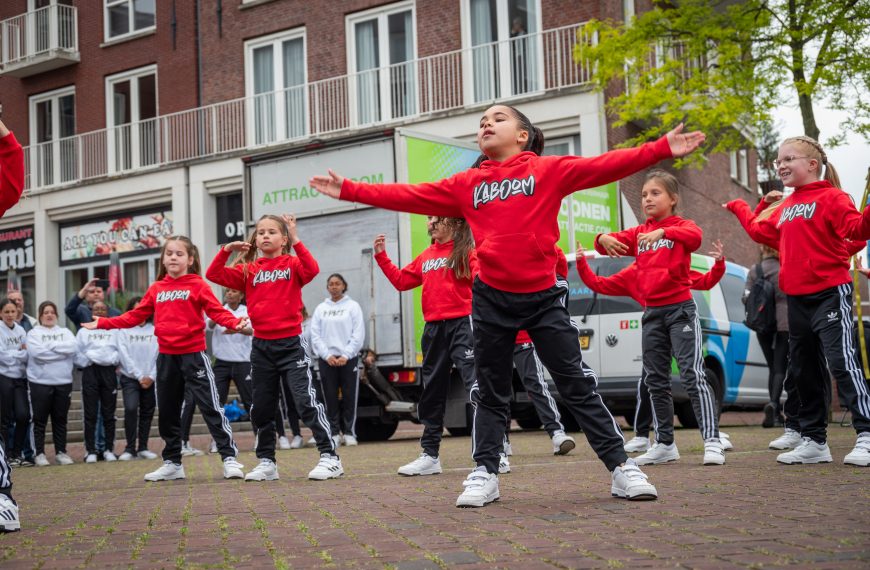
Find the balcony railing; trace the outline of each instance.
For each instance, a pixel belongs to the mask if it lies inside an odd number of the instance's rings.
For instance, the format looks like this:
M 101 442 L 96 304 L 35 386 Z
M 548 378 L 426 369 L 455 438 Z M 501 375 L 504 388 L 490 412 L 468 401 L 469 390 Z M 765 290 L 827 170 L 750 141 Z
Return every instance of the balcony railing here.
M 169 164 L 205 158 L 375 126 L 387 126 L 459 108 L 586 84 L 590 81 L 591 66 L 573 62 L 573 46 L 578 40 L 578 24 L 428 57 L 225 102 L 31 146 L 26 149 L 28 188 L 35 189 L 64 185 L 99 177 L 136 172 Z
M 18 77 L 25 77 L 79 62 L 80 57 L 78 47 L 77 26 L 77 9 L 72 6 L 54 4 L 0 22 L 0 75 L 8 75 Z

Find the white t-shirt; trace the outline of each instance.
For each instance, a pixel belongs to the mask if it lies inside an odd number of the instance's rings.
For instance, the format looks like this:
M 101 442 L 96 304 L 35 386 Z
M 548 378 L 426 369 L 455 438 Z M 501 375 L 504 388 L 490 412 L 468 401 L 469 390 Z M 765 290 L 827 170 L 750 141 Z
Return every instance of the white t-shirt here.
M 226 334 L 226 328 L 215 323 L 214 327 L 209 328 L 213 330 L 212 343 L 212 351 L 215 358 L 227 362 L 249 362 L 252 345 L 252 336 L 239 333 L 231 334 Z M 248 317 L 247 306 L 241 303 L 236 310 L 232 310 L 228 304 L 224 307 L 236 317 Z

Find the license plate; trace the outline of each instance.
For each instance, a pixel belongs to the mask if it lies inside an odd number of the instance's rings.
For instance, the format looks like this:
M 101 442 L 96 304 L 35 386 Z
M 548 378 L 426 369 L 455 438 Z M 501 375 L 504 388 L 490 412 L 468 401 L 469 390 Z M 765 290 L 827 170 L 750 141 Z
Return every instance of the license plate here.
M 580 346 L 582 350 L 588 350 L 590 341 L 590 336 L 586 335 L 581 335 L 579 338 L 580 342 Z

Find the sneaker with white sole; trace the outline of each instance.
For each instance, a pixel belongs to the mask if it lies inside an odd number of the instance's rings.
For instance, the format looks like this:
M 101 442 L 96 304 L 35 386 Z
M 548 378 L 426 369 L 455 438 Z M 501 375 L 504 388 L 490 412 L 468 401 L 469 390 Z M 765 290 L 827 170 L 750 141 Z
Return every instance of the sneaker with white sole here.
M 858 435 L 855 446 L 851 452 L 844 457 L 844 464 L 859 466 L 864 467 L 870 465 L 870 432 L 863 432 Z
M 58 452 L 55 457 L 55 462 L 59 465 L 70 465 L 74 464 L 74 460 L 67 454 L 63 452 Z M 36 465 L 39 465 L 38 460 Z
M 505 442 L 503 446 L 503 453 L 508 456 L 512 456 L 513 455 L 512 450 L 512 446 L 510 442 Z
M 730 437 L 727 433 L 720 431 L 719 434 L 720 440 L 722 444 L 724 451 L 729 451 L 735 449 L 730 439 Z
M 133 460 L 135 456 L 129 452 L 126 451 L 120 455 L 117 459 L 120 461 L 128 461 Z
M 405 476 L 420 476 L 442 474 L 442 469 L 439 457 L 433 457 L 424 452 L 418 458 L 409 463 L 402 466 L 398 469 L 398 474 Z
M 239 463 L 235 457 L 226 457 L 223 461 L 223 473 L 225 479 L 240 479 L 244 478 L 244 474 L 242 470 L 244 466 L 243 464 Z
M 675 443 L 667 445 L 660 443 L 655 443 L 647 452 L 635 458 L 636 465 L 656 465 L 679 460 L 680 456 Z
M 299 435 L 295 435 L 289 445 L 289 449 L 298 449 L 302 448 L 304 444 L 304 439 Z
M 352 435 L 344 435 L 344 445 L 347 446 L 356 446 L 358 445 L 358 441 L 356 437 Z
M 152 482 L 161 481 L 183 479 L 185 478 L 185 474 L 183 466 L 180 464 L 173 463 L 172 461 L 166 460 L 162 466 L 156 470 L 145 475 L 143 480 Z
M 612 482 L 611 493 L 613 497 L 624 498 L 630 500 L 653 500 L 657 499 L 657 491 L 654 485 L 649 482 L 647 475 L 642 472 L 634 459 L 628 459 L 623 466 L 615 468 L 612 474 Z
M 92 453 L 91 453 L 87 455 L 85 459 L 85 463 L 96 463 L 97 461 L 97 455 Z
M 19 509 L 14 500 L 4 494 L 0 494 L 0 533 L 16 532 L 20 530 Z
M 211 441 L 209 448 L 209 452 L 210 454 L 214 454 L 218 453 L 218 449 L 215 441 Z
M 49 462 L 44 454 L 38 454 L 34 459 L 36 466 L 44 467 L 49 465 Z
M 317 444 L 316 439 L 313 435 L 312 437 L 310 437 L 306 444 L 308 446 L 315 446 L 315 448 Z
M 308 478 L 314 480 L 326 480 L 339 477 L 343 475 L 344 471 L 339 457 L 323 453 L 320 457 L 318 464 L 308 473 Z
M 158 458 L 157 454 L 146 449 L 147 450 L 142 450 L 137 453 L 137 456 L 142 459 L 146 459 L 149 460 Z
M 103 459 L 108 462 L 113 462 L 118 460 L 117 456 L 111 451 L 107 450 L 103 452 Z
M 482 507 L 499 499 L 500 497 L 498 483 L 498 476 L 487 472 L 485 467 L 479 466 L 470 473 L 463 483 L 464 490 L 457 499 L 456 504 L 457 507 Z
M 650 442 L 648 437 L 642 437 L 636 436 L 624 444 L 624 449 L 626 453 L 645 452 L 650 449 Z
M 723 465 L 725 462 L 725 457 L 723 445 L 720 440 L 711 440 L 706 442 L 705 443 L 704 450 L 703 465 Z
M 506 454 L 502 453 L 500 454 L 499 465 L 498 470 L 499 474 L 506 474 L 511 472 L 511 468 L 509 460 Z
M 794 449 L 802 443 L 802 437 L 798 431 L 786 428 L 782 435 L 769 443 L 769 449 L 780 450 Z
M 268 458 L 263 458 L 257 466 L 244 477 L 246 481 L 267 481 L 278 480 L 279 476 L 276 463 Z
M 573 437 L 569 436 L 563 431 L 556 431 L 553 435 L 551 439 L 553 446 L 553 455 L 566 455 L 577 446 Z
M 278 445 L 279 449 L 283 450 L 287 450 L 291 448 L 291 446 L 290 442 L 286 436 L 280 436 L 278 439 Z
M 181 455 L 184 457 L 189 456 L 200 456 L 204 455 L 202 451 L 192 447 L 189 442 L 190 441 L 186 441 L 182 443 Z
M 803 438 L 801 444 L 791 451 L 777 455 L 777 462 L 790 465 L 795 464 L 805 464 L 828 463 L 832 462 L 832 457 L 827 443 L 820 444 L 808 438 Z

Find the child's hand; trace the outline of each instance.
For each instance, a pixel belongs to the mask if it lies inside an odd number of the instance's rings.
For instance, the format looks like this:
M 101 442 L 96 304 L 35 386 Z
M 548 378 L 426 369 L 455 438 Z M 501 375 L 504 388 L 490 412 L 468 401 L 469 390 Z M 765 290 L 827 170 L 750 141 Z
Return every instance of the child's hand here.
M 628 250 L 628 246 L 620 242 L 615 238 L 606 234 L 604 234 L 598 237 L 598 243 L 604 248 L 608 255 L 613 258 L 623 256 Z
M 248 242 L 242 241 L 237 241 L 226 244 L 222 248 L 227 252 L 243 252 L 247 253 L 250 249 L 252 245 Z
M 98 322 L 101 317 L 97 317 L 95 316 L 91 322 L 81 324 L 82 327 L 88 330 L 96 330 L 97 328 Z
M 717 239 L 713 244 L 714 250 L 707 253 L 712 257 L 717 260 L 724 260 L 725 258 L 724 251 L 724 247 L 721 241 Z
M 375 239 L 373 244 L 374 252 L 376 255 L 385 251 L 385 234 L 379 234 Z
M 146 376 L 146 377 L 141 378 L 139 382 L 142 389 L 147 389 L 154 383 L 154 379 Z
M 857 271 L 866 277 L 870 278 L 870 269 L 863 267 L 862 260 L 862 256 L 858 255 L 859 256 L 855 256 L 855 270 Z
M 776 190 L 774 190 L 765 195 L 764 195 L 763 199 L 766 203 L 770 204 L 783 198 L 783 192 Z
M 688 155 L 700 146 L 704 142 L 706 137 L 704 133 L 700 131 L 696 131 L 688 133 L 682 133 L 685 124 L 681 123 L 666 135 L 673 157 L 677 158 Z
M 241 317 L 240 319 L 239 317 L 239 321 L 237 324 L 234 328 L 235 331 L 240 331 L 247 327 L 249 321 L 248 317 Z
M 650 246 L 658 241 L 663 238 L 665 233 L 664 229 L 660 228 L 651 232 L 638 234 L 638 245 L 639 249 L 642 245 Z
M 297 228 L 297 224 L 295 215 L 291 214 L 283 214 L 282 217 L 287 227 L 288 233 L 290 240 L 290 246 L 295 245 L 301 241 L 298 237 Z
M 348 361 L 347 357 L 341 356 L 336 359 L 337 364 L 335 365 L 339 366 L 343 366 L 346 365 Z
M 8 129 L 2 121 L 0 121 L 0 138 L 4 137 L 10 133 Z
M 312 187 L 322 194 L 336 199 L 340 198 L 341 188 L 344 178 L 333 171 L 329 168 L 327 176 L 313 176 L 309 181 Z

